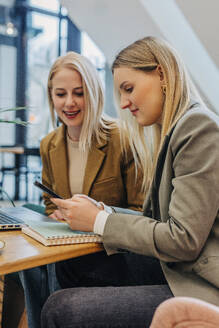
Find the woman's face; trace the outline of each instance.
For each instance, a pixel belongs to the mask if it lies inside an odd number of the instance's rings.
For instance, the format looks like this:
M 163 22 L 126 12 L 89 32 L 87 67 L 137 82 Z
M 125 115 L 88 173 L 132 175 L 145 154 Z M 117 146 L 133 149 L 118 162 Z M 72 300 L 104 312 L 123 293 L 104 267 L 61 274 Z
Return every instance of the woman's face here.
M 142 72 L 144 71 L 123 67 L 114 69 L 114 82 L 116 87 L 119 91 L 120 95 L 120 107 L 123 109 L 129 109 L 132 114 L 136 119 L 138 123 L 142 126 L 147 126 L 151 125 L 155 123 L 161 123 L 163 104 L 164 100 L 164 96 L 161 87 L 162 81 L 160 72 L 158 68 L 150 72 Z
M 83 88 L 81 75 L 75 70 L 67 68 L 63 68 L 56 72 L 52 79 L 52 84 L 51 95 L 54 107 L 60 119 L 66 126 L 71 127 L 81 127 L 83 122 L 85 110 L 85 106 Z

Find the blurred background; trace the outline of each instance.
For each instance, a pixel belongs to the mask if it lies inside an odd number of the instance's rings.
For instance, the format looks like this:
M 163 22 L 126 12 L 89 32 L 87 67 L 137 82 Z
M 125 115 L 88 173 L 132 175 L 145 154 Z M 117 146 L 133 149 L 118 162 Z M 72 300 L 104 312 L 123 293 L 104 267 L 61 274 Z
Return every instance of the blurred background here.
M 1 202 L 10 204 L 10 199 L 20 202 L 41 203 L 41 193 L 33 185 L 33 181 L 41 176 L 41 163 L 39 153 L 39 147 L 41 139 L 52 130 L 46 92 L 47 78 L 50 67 L 56 58 L 70 50 L 78 52 L 88 57 L 95 65 L 104 84 L 106 97 L 105 112 L 115 118 L 116 114 L 113 102 L 112 79 L 110 67 L 115 54 L 125 46 L 134 41 L 147 35 L 160 36 L 168 40 L 178 51 L 183 58 L 191 75 L 193 80 L 210 108 L 215 112 L 219 112 L 219 32 L 219 22 L 218 18 L 219 6 L 219 0 L 85 0 L 0 0 L 0 109 L 23 106 L 29 110 L 2 113 L 0 118 L 28 120 L 31 124 L 26 127 L 4 123 L 0 123 L 0 187 L 4 188 L 0 195 Z

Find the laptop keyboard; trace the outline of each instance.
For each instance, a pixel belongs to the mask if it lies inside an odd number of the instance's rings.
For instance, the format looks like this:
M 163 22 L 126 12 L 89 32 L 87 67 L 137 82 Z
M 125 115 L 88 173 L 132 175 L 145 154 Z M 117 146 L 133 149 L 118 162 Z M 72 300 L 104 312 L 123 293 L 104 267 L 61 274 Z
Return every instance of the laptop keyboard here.
M 23 221 L 13 217 L 9 216 L 6 214 L 0 212 L 0 224 L 18 224 L 23 223 Z

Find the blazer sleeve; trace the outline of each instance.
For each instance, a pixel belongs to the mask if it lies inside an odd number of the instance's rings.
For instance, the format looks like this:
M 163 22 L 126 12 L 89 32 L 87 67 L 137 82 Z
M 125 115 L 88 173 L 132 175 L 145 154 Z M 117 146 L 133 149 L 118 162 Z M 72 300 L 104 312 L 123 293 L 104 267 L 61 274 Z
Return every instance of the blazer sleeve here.
M 170 141 L 168 159 L 166 157 L 164 165 L 168 163 L 172 175 L 170 179 L 165 175 L 162 188 L 164 192 L 170 192 L 170 200 L 167 215 L 160 222 L 160 218 L 152 218 L 144 216 L 121 214 L 114 213 L 109 216 L 104 229 L 103 240 L 104 246 L 108 254 L 112 253 L 121 249 L 137 253 L 155 257 L 166 262 L 192 261 L 196 259 L 206 244 L 207 239 L 216 233 L 216 227 L 214 232 L 213 227 L 218 218 L 219 196 L 219 185 L 218 181 L 219 171 L 219 126 L 218 119 L 213 116 L 198 112 L 197 114 L 186 115 L 178 122 Z M 160 189 L 156 196 L 159 197 Z
M 42 183 L 46 185 L 48 188 L 53 189 L 53 185 L 52 187 L 54 181 L 53 177 L 51 175 L 52 169 L 51 171 L 49 156 L 49 140 L 46 138 L 42 140 L 40 146 L 40 154 L 42 162 Z M 47 193 L 43 193 L 43 200 L 46 208 L 45 211 L 46 215 L 49 215 L 53 213 L 57 207 L 50 201 L 50 197 Z
M 139 211 L 137 211 L 129 209 L 116 207 L 112 206 L 113 212 L 117 213 L 130 214 L 134 215 L 138 215 L 142 216 L 143 214 L 143 212 Z

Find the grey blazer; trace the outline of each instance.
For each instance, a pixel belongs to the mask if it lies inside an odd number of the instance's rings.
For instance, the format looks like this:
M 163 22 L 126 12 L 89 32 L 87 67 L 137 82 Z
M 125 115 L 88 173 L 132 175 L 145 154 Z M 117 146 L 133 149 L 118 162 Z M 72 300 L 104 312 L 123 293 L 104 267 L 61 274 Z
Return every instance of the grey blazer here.
M 108 254 L 124 250 L 155 257 L 159 259 L 170 288 L 175 296 L 187 296 L 199 298 L 219 306 L 219 171 L 219 117 L 199 105 L 195 105 L 186 112 L 166 138 L 159 157 L 155 176 L 152 186 L 144 205 L 144 216 L 116 213 L 110 215 L 105 226 L 103 238 L 104 246 Z

